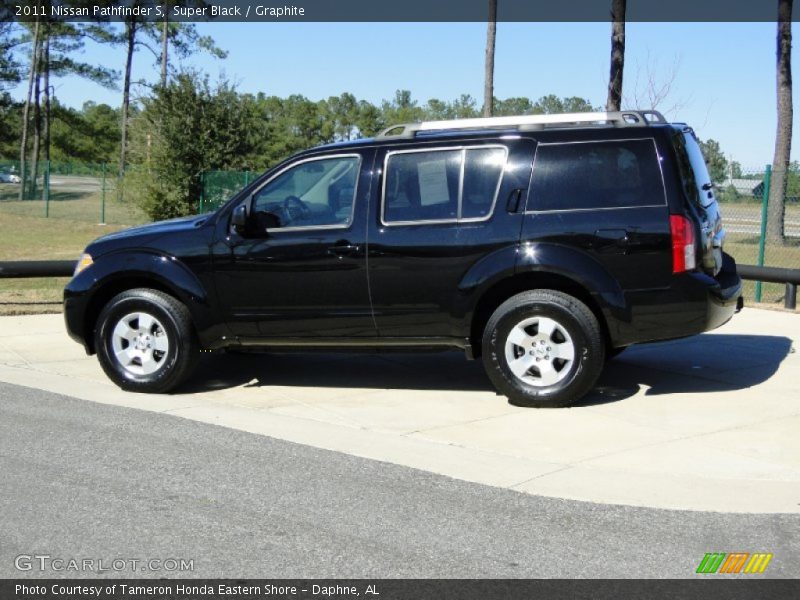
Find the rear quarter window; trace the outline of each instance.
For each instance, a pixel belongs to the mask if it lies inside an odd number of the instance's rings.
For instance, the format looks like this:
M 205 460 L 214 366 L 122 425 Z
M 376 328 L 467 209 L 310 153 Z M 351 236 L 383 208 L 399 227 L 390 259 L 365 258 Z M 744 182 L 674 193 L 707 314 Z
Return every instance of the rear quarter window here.
M 665 205 L 665 195 L 654 140 L 636 140 L 543 144 L 538 145 L 534 163 L 529 210 L 537 211 L 580 210 Z

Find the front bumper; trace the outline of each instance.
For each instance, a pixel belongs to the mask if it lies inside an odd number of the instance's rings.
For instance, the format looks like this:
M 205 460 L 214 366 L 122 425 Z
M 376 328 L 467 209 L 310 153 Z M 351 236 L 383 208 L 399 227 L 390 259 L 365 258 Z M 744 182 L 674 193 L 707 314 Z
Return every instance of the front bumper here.
M 70 338 L 79 343 L 83 346 L 87 354 L 93 354 L 93 349 L 92 340 L 89 338 L 85 322 L 87 310 L 87 295 L 80 293 L 76 293 L 70 289 L 69 283 L 64 292 L 63 313 L 67 332 Z

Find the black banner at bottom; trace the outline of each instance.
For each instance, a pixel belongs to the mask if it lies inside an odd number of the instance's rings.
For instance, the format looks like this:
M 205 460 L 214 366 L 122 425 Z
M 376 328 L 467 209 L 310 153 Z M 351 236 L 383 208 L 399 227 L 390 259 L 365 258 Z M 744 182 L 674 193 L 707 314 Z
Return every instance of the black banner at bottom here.
M 375 579 L 341 580 L 218 579 L 214 580 L 186 579 L 116 579 L 0 580 L 0 600 L 164 600 L 351 600 L 355 599 L 380 600 L 492 600 L 496 599 L 595 600 L 628 598 L 677 600 L 699 598 L 710 600 L 789 598 L 800 598 L 800 580 L 780 580 L 741 578 L 716 578 L 691 580 L 491 580 L 484 579 L 432 580 Z

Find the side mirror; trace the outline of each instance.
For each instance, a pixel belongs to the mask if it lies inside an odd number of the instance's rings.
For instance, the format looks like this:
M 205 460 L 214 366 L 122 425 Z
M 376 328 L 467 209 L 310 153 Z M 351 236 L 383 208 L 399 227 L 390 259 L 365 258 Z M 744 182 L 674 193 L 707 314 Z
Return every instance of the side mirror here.
M 231 225 L 236 231 L 240 233 L 244 231 L 246 227 L 248 218 L 247 217 L 247 209 L 246 205 L 242 204 L 234 208 L 231 218 Z

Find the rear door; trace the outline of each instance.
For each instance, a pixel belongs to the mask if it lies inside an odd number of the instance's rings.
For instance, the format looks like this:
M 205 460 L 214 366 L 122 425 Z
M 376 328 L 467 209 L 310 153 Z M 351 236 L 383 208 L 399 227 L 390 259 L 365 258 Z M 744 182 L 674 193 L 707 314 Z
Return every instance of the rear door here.
M 464 279 L 477 263 L 498 249 L 518 244 L 522 220 L 522 203 L 529 181 L 534 142 L 519 137 L 451 142 L 432 141 L 426 144 L 388 146 L 378 149 L 375 165 L 381 165 L 380 180 L 374 192 L 368 232 L 368 264 L 371 296 L 380 337 L 464 337 L 466 301 L 471 290 L 463 287 Z M 513 257 L 508 266 L 513 269 Z
M 655 140 L 651 138 L 587 141 L 542 141 L 537 148 L 522 235 L 522 240 L 548 242 L 577 249 L 601 265 L 624 290 L 665 287 L 669 285 L 672 269 L 668 208 Z

